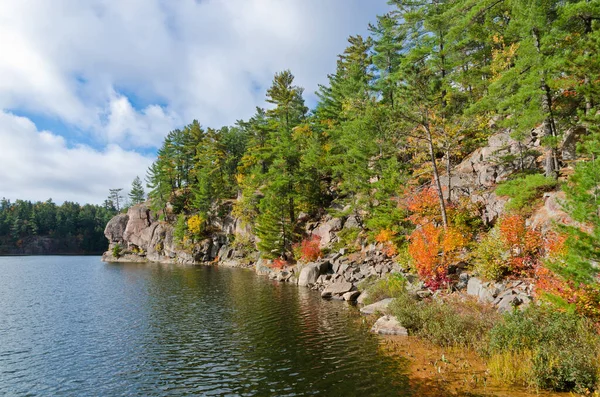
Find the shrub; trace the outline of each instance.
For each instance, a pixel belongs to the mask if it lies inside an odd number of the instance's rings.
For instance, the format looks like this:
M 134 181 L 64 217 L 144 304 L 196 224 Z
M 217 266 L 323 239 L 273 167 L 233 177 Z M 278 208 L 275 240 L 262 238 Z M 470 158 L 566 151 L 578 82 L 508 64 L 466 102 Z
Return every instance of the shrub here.
M 121 245 L 118 243 L 113 247 L 112 252 L 113 257 L 118 258 L 120 258 L 122 249 Z
M 534 174 L 516 178 L 505 182 L 499 185 L 496 190 L 497 195 L 508 196 L 512 199 L 506 205 L 506 210 L 511 210 L 520 211 L 526 213 L 531 212 L 537 199 L 541 197 L 544 192 L 552 190 L 557 186 L 557 181 L 551 178 L 547 178 L 540 174 Z
M 173 235 L 176 242 L 180 244 L 183 243 L 185 238 L 188 226 L 185 217 L 185 215 L 181 214 L 177 217 L 177 221 L 174 228 Z
M 203 232 L 204 220 L 200 215 L 192 215 L 187 221 L 187 230 L 191 236 L 195 238 L 199 237 L 202 233 Z
M 354 252 L 358 250 L 357 243 L 358 238 L 361 230 L 358 228 L 345 228 L 337 232 L 338 241 L 333 246 L 334 250 L 338 250 L 342 248 L 347 248 L 349 252 Z
M 316 235 L 305 239 L 299 244 L 297 244 L 293 247 L 296 258 L 306 262 L 316 261 L 322 254 L 320 246 L 321 237 Z
M 366 289 L 368 296 L 364 303 L 368 304 L 379 301 L 386 298 L 394 298 L 400 296 L 405 292 L 406 284 L 406 279 L 401 273 L 394 273 L 393 274 L 389 274 L 384 278 L 376 280 L 366 287 Z M 365 289 L 363 284 L 363 289 Z
M 548 390 L 584 392 L 594 390 L 598 382 L 598 355 L 600 344 L 599 338 L 589 321 L 570 313 L 557 311 L 547 306 L 533 306 L 522 312 L 517 310 L 504 316 L 504 321 L 495 326 L 490 333 L 489 351 L 490 357 L 490 369 L 495 377 L 506 382 Z M 502 363 L 511 365 L 502 367 Z
M 482 277 L 489 280 L 500 280 L 508 271 L 508 252 L 500 237 L 500 232 L 499 228 L 493 228 L 480 242 L 475 249 L 473 256 L 474 270 Z
M 392 312 L 403 326 L 407 328 L 410 334 L 422 337 L 438 345 L 446 347 L 457 346 L 473 348 L 481 351 L 485 347 L 488 333 L 498 319 L 498 315 L 493 309 L 483 307 L 470 301 L 463 301 L 458 298 L 433 299 L 418 301 L 405 292 L 399 295 L 390 306 Z
M 397 233 L 389 229 L 381 229 L 379 233 L 375 236 L 375 240 L 383 246 L 382 251 L 385 255 L 389 257 L 393 257 L 398 254 L 398 250 L 394 241 L 393 241 Z
M 448 268 L 456 259 L 458 253 L 467 246 L 468 242 L 467 237 L 455 228 L 449 227 L 445 230 L 441 227 L 437 227 L 431 224 L 427 224 L 417 229 L 409 237 L 408 251 L 413 260 L 413 264 L 421 278 L 430 289 L 438 289 L 448 283 Z
M 282 269 L 289 264 L 287 262 L 285 259 L 279 258 L 277 258 L 272 261 L 271 268 L 278 269 Z

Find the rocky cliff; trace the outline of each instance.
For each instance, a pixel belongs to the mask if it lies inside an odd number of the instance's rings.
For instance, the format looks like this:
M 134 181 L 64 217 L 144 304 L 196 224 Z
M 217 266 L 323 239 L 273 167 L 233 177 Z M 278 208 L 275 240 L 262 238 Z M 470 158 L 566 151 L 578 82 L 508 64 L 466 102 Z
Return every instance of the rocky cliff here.
M 104 233 L 109 242 L 109 249 L 103 254 L 103 260 L 109 262 L 147 262 L 170 263 L 190 265 L 214 262 L 216 258 L 220 258 L 223 264 L 235 265 L 235 258 L 243 256 L 229 245 L 229 237 L 237 231 L 242 232 L 239 222 L 235 219 L 228 215 L 213 221 L 211 225 L 212 232 L 209 238 L 205 239 L 194 245 L 193 249 L 183 249 L 174 239 L 173 233 L 174 229 L 173 225 L 153 218 L 149 206 L 145 203 L 131 207 L 126 214 L 121 214 L 114 217 L 107 225 Z

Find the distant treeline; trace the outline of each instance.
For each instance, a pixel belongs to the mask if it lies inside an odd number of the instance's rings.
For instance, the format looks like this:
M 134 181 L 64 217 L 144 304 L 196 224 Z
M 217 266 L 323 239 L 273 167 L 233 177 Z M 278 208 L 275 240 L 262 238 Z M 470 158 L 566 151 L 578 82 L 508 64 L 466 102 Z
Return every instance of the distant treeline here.
M 0 253 L 10 253 L 15 252 L 30 253 L 26 245 L 36 241 L 36 237 L 44 237 L 51 238 L 55 243 L 50 253 L 99 253 L 106 249 L 107 243 L 103 233 L 105 225 L 117 213 L 114 208 L 89 204 L 83 205 L 71 202 L 65 202 L 61 205 L 57 205 L 50 199 L 44 202 L 36 202 L 17 200 L 13 203 L 4 198 L 0 202 Z

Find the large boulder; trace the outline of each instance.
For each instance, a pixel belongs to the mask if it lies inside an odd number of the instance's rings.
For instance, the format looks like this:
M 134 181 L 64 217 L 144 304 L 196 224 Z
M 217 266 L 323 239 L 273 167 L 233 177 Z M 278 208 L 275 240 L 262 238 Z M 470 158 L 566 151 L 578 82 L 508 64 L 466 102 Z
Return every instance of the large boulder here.
M 387 298 L 370 305 L 364 306 L 364 307 L 360 309 L 360 312 L 365 315 L 370 315 L 378 313 L 386 313 L 388 309 L 389 305 L 393 300 L 393 298 Z
M 123 234 L 123 239 L 127 242 L 141 248 L 146 249 L 151 239 L 151 233 L 143 233 L 145 229 L 151 227 L 150 210 L 145 204 L 139 204 L 130 207 L 127 213 L 129 220 L 126 228 Z
M 124 243 L 124 238 L 123 236 L 128 223 L 129 217 L 127 214 L 119 214 L 112 218 L 108 223 L 105 228 L 104 233 L 105 237 L 109 240 L 110 243 Z
M 298 280 L 298 285 L 306 287 L 315 284 L 320 274 L 320 265 L 312 263 L 303 267 L 300 273 Z
M 341 298 L 344 294 L 353 290 L 354 286 L 351 282 L 342 281 L 340 282 L 335 282 L 329 285 L 322 291 L 321 296 L 324 298 L 333 298 L 337 297 Z
M 340 231 L 342 228 L 344 223 L 342 218 L 335 218 L 327 216 L 323 222 L 317 225 L 315 229 L 311 232 L 313 236 L 316 236 L 320 237 L 320 247 L 322 248 L 327 246 L 331 242 L 334 237 L 334 232 Z

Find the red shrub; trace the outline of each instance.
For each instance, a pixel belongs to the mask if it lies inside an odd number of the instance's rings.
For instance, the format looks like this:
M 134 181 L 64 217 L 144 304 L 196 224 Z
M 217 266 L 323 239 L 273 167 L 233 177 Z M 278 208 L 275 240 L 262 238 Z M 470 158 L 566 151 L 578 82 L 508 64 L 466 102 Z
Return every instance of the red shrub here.
M 300 256 L 303 261 L 308 262 L 317 260 L 321 255 L 320 242 L 321 238 L 315 235 L 311 237 L 303 240 L 300 245 Z
M 274 259 L 271 265 L 271 268 L 278 269 L 282 269 L 286 266 L 288 265 L 287 261 L 281 258 Z

